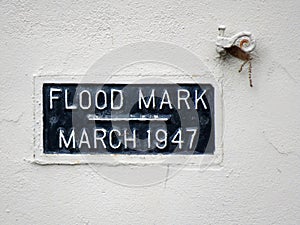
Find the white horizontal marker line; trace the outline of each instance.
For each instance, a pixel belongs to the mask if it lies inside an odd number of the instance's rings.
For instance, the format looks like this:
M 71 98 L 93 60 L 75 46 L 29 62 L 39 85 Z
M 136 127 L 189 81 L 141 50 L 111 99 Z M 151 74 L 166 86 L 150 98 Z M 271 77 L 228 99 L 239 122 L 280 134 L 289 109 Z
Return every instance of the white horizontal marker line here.
M 101 117 L 92 115 L 88 115 L 88 119 L 94 121 L 165 121 L 169 120 L 169 117 L 165 117 L 151 118 L 139 118 L 131 117 L 125 118 L 121 117 L 117 118 Z

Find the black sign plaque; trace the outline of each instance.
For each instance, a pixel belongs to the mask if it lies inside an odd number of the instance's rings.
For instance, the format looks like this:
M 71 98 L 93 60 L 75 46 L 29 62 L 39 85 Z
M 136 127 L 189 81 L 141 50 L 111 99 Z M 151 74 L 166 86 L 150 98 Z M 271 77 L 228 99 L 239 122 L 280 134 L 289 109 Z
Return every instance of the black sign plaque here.
M 214 154 L 215 148 L 215 105 L 214 87 L 209 84 L 132 84 L 59 83 L 43 83 L 43 153 L 48 154 L 154 154 Z

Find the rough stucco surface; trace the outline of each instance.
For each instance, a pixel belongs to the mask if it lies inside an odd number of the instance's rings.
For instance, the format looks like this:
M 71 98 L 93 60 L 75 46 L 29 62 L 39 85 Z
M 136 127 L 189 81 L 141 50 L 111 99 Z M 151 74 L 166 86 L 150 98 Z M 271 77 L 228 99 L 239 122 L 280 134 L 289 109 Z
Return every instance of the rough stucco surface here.
M 300 126 L 299 55 L 300 1 L 209 1 L 126 1 L 0 1 L 0 35 L 1 39 L 0 70 L 1 79 L 0 118 L 1 129 L 0 158 L 0 224 L 279 224 L 300 224 Z M 95 173 L 89 165 L 65 166 L 42 166 L 30 163 L 23 159 L 31 159 L 33 151 L 33 74 L 84 74 L 96 60 L 108 52 L 124 45 L 144 40 L 161 41 L 175 44 L 187 49 L 199 57 L 212 72 L 223 88 L 224 116 L 224 161 L 218 166 L 201 171 L 187 168 L 181 170 L 174 176 L 157 185 L 138 187 L 128 187 L 116 184 Z M 215 42 L 218 24 L 226 24 L 226 34 L 231 35 L 243 30 L 249 30 L 255 35 L 258 44 L 254 54 L 253 67 L 254 88 L 249 88 L 246 72 L 237 74 L 241 61 L 230 57 L 224 61 L 218 59 L 215 50 Z M 143 174 L 145 180 L 160 173 L 167 177 L 176 168 L 168 167 L 142 168 L 127 166 L 102 167 L 103 174 L 110 174 L 127 182 Z M 130 74 L 140 74 L 140 68 L 132 68 Z M 158 68 L 147 65 L 146 70 L 157 72 Z

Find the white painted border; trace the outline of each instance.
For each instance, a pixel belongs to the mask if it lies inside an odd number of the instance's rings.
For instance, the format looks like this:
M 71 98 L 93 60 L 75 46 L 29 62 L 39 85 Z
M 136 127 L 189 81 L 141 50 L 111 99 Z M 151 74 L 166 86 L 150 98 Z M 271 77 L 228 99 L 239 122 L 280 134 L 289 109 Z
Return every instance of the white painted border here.
M 223 160 L 223 111 L 222 90 L 220 85 L 211 77 L 180 75 L 176 75 L 168 76 L 168 80 L 170 77 L 174 83 L 207 83 L 213 85 L 215 92 L 215 147 L 215 151 L 213 155 L 176 155 L 172 154 L 168 155 L 138 155 L 116 154 L 107 154 L 91 155 L 87 154 L 81 155 L 59 154 L 44 154 L 43 151 L 43 136 L 42 138 L 43 126 L 42 91 L 43 83 L 81 83 L 84 76 L 80 75 L 36 75 L 34 78 L 34 151 L 32 162 L 42 165 L 59 165 L 98 164 L 110 166 L 127 165 L 131 165 L 142 166 L 158 164 L 161 165 L 183 166 L 203 168 L 215 165 L 220 165 Z M 116 75 L 105 81 L 105 83 L 138 83 L 141 77 L 137 78 L 133 76 L 124 76 Z M 152 84 L 157 83 L 155 78 L 161 78 L 161 76 L 151 76 L 148 75 L 144 78 L 154 77 Z M 101 82 L 90 79 L 91 80 L 84 80 L 84 83 Z M 145 83 L 144 81 L 140 83 Z

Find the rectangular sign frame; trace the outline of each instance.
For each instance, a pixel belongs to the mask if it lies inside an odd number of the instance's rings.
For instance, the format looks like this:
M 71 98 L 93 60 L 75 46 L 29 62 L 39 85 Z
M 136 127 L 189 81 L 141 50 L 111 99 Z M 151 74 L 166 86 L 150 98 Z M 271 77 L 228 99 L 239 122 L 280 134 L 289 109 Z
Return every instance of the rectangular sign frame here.
M 43 150 L 43 97 L 42 92 L 44 83 L 59 83 L 63 84 L 68 83 L 81 83 L 85 75 L 38 75 L 34 77 L 34 148 L 33 161 L 34 163 L 46 165 L 51 164 L 67 164 L 71 165 L 78 164 L 99 164 L 112 166 L 123 165 L 162 165 L 167 166 L 171 165 L 176 166 L 190 166 L 202 168 L 206 168 L 207 166 L 218 165 L 223 161 L 223 117 L 222 90 L 218 83 L 213 78 L 199 77 L 193 77 L 181 75 L 173 75 L 167 78 L 175 83 L 206 84 L 211 84 L 214 88 L 214 107 L 215 113 L 214 117 L 215 125 L 215 150 L 213 155 L 201 154 L 193 155 L 157 154 L 153 155 L 117 154 L 49 154 L 45 154 Z M 139 81 L 136 77 L 124 76 L 111 76 L 105 83 L 121 84 L 124 83 L 128 84 L 133 83 L 137 84 L 140 83 L 145 84 L 145 81 Z M 161 84 L 161 80 L 158 83 L 155 78 L 161 79 L 161 77 L 153 75 L 151 79 L 147 79 L 149 84 L 157 84 Z M 103 81 L 89 79 L 88 83 L 103 83 Z M 87 83 L 86 79 L 83 83 Z

